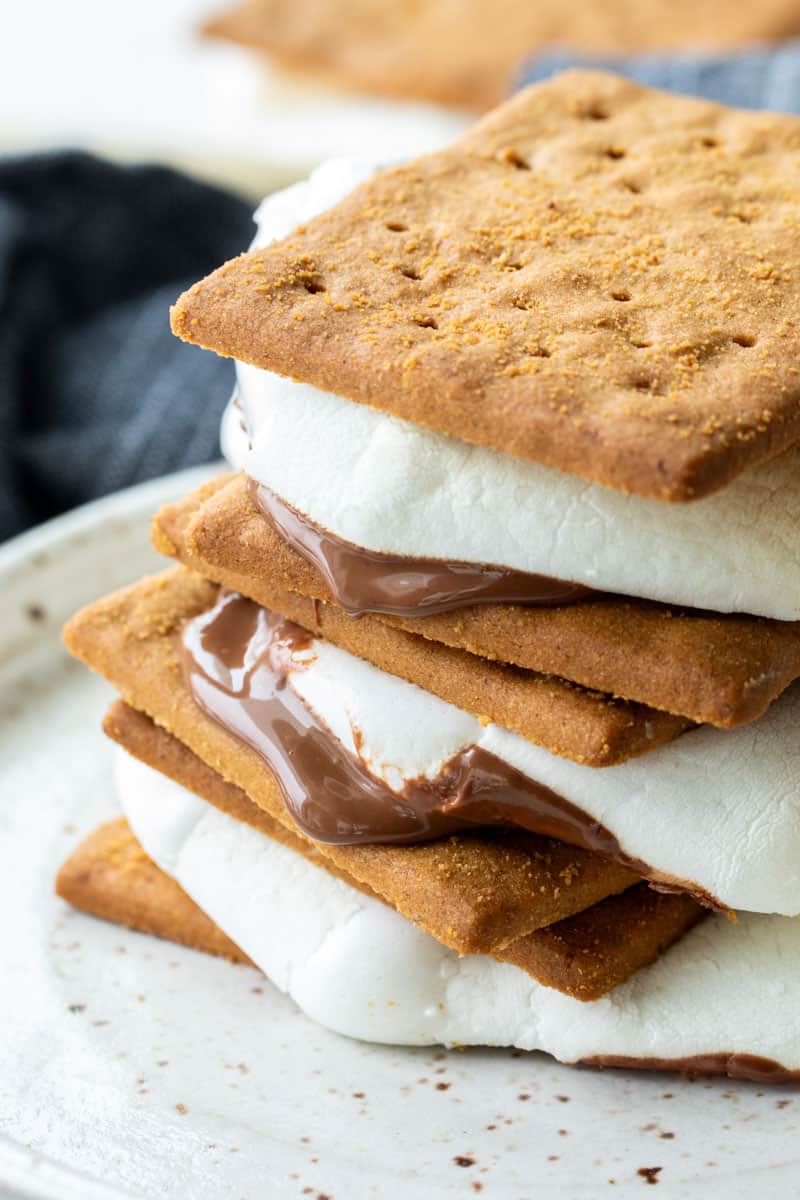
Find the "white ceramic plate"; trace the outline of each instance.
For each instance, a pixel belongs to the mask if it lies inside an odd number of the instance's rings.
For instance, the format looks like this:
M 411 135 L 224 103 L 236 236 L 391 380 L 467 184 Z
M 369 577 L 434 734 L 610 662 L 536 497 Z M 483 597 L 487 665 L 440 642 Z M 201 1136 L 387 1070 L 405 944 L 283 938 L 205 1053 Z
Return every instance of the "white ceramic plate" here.
M 164 479 L 99 502 L 0 548 L 0 764 L 0 908 L 4 925 L 0 947 L 0 1194 L 78 1200 L 144 1197 L 162 1200 L 269 1200 L 285 1197 L 343 1200 L 479 1196 L 512 1200 L 641 1196 L 652 1180 L 668 1197 L 739 1198 L 798 1194 L 800 1090 L 558 1066 L 543 1056 L 499 1051 L 450 1052 L 376 1047 L 350 1042 L 313 1025 L 259 975 L 74 913 L 52 895 L 57 867 L 84 834 L 115 813 L 107 746 L 98 726 L 111 690 L 64 655 L 59 627 L 75 607 L 159 564 L 147 541 L 148 518 L 158 504 L 183 493 L 207 471 Z
M 231 6 L 234 0 L 137 0 L 123 9 L 107 0 L 24 0 L 10 8 L 0 41 L 0 151 L 15 151 L 76 145 L 119 158 L 167 162 L 258 197 L 306 174 L 323 159 L 342 154 L 380 161 L 413 156 L 447 142 L 469 123 L 469 118 L 431 105 L 382 101 L 291 79 L 270 69 L 248 51 L 200 37 L 197 30 L 209 14 Z

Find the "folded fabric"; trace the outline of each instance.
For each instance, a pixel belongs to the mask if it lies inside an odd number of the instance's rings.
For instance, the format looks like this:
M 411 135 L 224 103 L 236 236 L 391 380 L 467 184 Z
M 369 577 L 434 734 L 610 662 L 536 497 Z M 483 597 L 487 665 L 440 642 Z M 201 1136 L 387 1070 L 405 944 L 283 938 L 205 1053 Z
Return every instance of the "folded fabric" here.
M 520 73 L 517 82 L 518 87 L 547 79 L 568 67 L 586 66 L 612 69 L 643 84 L 672 92 L 700 97 L 741 108 L 762 109 L 795 113 L 800 112 L 800 40 L 794 40 L 774 49 L 760 48 L 723 55 L 693 53 L 679 54 L 645 54 L 627 57 L 609 56 L 579 56 L 564 52 L 542 54 L 528 61 Z
M 248 242 L 252 232 L 250 205 L 234 196 L 160 167 L 119 167 L 77 152 L 10 159 L 0 164 L 0 426 L 0 540 L 72 506 L 127 485 L 216 457 L 219 417 L 231 388 L 232 372 L 227 364 L 182 346 L 170 335 L 167 312 L 176 291 Z

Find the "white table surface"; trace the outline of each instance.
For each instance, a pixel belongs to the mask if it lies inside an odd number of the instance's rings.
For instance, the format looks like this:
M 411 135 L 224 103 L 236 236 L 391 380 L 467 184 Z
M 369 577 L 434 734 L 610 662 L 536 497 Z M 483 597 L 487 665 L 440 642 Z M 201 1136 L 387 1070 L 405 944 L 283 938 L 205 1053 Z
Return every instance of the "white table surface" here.
M 468 124 L 468 118 L 429 106 L 378 101 L 335 91 L 268 71 L 258 58 L 236 47 L 199 37 L 198 28 L 209 13 L 225 5 L 225 0 L 141 0 L 123 6 L 106 0 L 22 0 L 13 5 L 7 0 L 3 35 L 0 39 L 0 153 L 74 145 L 125 160 L 167 162 L 256 196 L 303 175 L 323 158 L 348 153 L 375 159 L 411 156 L 446 142 Z

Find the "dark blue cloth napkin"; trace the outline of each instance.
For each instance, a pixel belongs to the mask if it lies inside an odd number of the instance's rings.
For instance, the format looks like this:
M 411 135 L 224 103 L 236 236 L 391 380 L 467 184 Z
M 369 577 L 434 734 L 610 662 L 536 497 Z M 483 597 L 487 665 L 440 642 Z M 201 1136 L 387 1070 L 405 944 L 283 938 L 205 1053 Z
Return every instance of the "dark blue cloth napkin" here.
M 76 152 L 0 161 L 0 540 L 95 496 L 217 456 L 219 419 L 232 386 L 232 364 L 178 341 L 169 331 L 168 309 L 181 290 L 248 245 L 253 233 L 250 203 L 172 171 L 154 167 L 123 168 Z
M 519 75 L 519 86 L 543 80 L 569 67 L 580 66 L 615 70 L 644 84 L 674 92 L 699 96 L 737 107 L 799 113 L 800 109 L 800 41 L 793 41 L 773 49 L 755 49 L 724 56 L 691 54 L 673 55 L 644 55 L 628 58 L 581 58 L 568 54 L 546 54 L 531 60 Z

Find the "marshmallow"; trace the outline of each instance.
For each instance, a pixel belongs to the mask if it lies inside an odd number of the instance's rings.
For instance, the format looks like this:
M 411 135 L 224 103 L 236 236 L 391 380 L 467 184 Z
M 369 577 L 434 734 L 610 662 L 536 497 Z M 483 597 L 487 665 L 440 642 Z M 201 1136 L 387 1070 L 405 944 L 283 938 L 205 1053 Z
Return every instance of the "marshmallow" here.
M 604 591 L 719 612 L 741 612 L 787 620 L 800 618 L 800 453 L 795 448 L 746 472 L 721 492 L 690 504 L 672 504 L 626 495 L 539 464 L 449 438 L 306 385 L 239 362 L 236 375 L 250 435 L 250 448 L 236 452 L 234 463 L 318 525 L 360 547 L 383 553 L 498 565 L 586 585 Z
M 586 1004 L 537 983 L 518 968 L 479 955 L 461 958 L 391 909 L 314 866 L 293 851 L 218 810 L 118 749 L 115 762 L 118 793 L 131 827 L 146 851 L 308 1016 L 339 1033 L 369 1041 L 413 1045 L 447 1044 L 511 1046 L 542 1050 L 567 1063 L 595 1056 L 670 1059 L 709 1054 L 760 1055 L 792 1070 L 800 1068 L 800 923 L 783 918 L 747 915 L 734 925 L 718 914 L 704 921 L 659 959 L 602 1000 Z
M 317 524 L 357 546 L 384 553 L 492 564 L 584 584 L 599 590 L 721 612 L 741 612 L 787 620 L 800 618 L 800 451 L 794 449 L 745 473 L 721 492 L 690 504 L 670 504 L 627 495 L 542 465 L 445 436 L 306 385 L 239 362 L 238 383 L 251 440 L 225 443 L 234 463 Z M 305 182 L 266 198 L 256 213 L 259 231 L 253 246 L 265 245 L 334 204 L 373 172 L 373 165 L 338 159 L 323 165 Z

